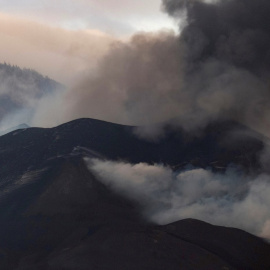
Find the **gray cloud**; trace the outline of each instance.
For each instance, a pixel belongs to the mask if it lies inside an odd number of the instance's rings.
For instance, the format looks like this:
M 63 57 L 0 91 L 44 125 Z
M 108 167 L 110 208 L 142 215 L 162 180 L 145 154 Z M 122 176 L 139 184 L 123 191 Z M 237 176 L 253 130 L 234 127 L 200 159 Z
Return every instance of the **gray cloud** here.
M 174 172 L 168 167 L 161 165 L 151 165 L 143 163 L 135 164 L 131 164 L 122 162 L 104 161 L 96 159 L 85 159 L 90 170 L 95 173 L 99 180 L 116 192 L 131 199 L 140 204 L 146 217 L 151 220 L 160 224 L 165 224 L 185 218 L 195 218 L 219 225 L 234 227 L 240 228 L 263 237 L 270 238 L 270 215 L 269 211 L 270 203 L 270 175 L 264 174 L 255 177 L 249 177 L 232 168 L 228 168 L 225 174 L 220 174 L 212 172 L 211 170 L 199 169 L 194 168 L 183 171 Z

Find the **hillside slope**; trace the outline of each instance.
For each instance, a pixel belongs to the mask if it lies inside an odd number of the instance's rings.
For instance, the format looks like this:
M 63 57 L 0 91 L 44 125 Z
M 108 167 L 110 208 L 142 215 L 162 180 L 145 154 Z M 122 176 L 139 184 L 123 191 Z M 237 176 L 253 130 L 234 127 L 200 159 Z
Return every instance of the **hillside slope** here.
M 210 166 L 219 163 L 217 170 L 233 162 L 244 169 L 253 171 L 260 170 L 257 158 L 264 144 L 257 135 L 234 123 L 226 123 L 208 127 L 203 136 L 187 140 L 184 133 L 170 132 L 161 142 L 149 142 L 138 139 L 132 132 L 133 128 L 90 119 L 79 119 L 51 129 L 30 128 L 15 131 L 0 137 L 0 226 L 0 269 L 7 269 L 123 269 L 190 269 L 209 270 L 244 269 L 265 270 L 270 269 L 270 245 L 259 238 L 240 230 L 215 226 L 193 219 L 184 220 L 164 226 L 158 226 L 147 221 L 140 215 L 140 207 L 133 202 L 115 193 L 96 179 L 95 175 L 86 168 L 83 157 L 97 157 L 102 159 L 121 160 L 132 162 L 165 163 L 179 169 L 183 164 L 192 163 L 202 166 Z M 230 135 L 230 148 L 225 139 Z M 242 137 L 235 136 L 241 131 Z

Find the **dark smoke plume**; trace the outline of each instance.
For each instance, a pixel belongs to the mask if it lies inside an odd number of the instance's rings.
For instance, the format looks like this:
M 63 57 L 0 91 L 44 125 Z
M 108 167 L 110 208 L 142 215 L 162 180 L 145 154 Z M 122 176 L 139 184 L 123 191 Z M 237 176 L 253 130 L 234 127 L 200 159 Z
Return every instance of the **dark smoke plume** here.
M 268 135 L 268 119 L 270 115 L 270 82 L 268 74 L 270 70 L 270 2 L 266 0 L 226 0 L 221 1 L 177 0 L 163 0 L 163 9 L 171 15 L 181 18 L 181 30 L 179 36 L 171 32 L 155 33 L 140 33 L 133 36 L 129 42 L 120 41 L 115 43 L 104 58 L 100 62 L 95 72 L 91 71 L 76 87 L 70 90 L 63 101 L 56 103 L 55 109 L 50 105 L 52 114 L 58 116 L 58 123 L 81 117 L 91 117 L 124 124 L 152 126 L 149 131 L 145 128 L 136 131 L 140 135 L 156 138 L 162 129 L 162 123 L 168 123 L 192 131 L 204 127 L 212 121 L 232 119 L 243 123 Z M 46 102 L 43 111 L 38 111 L 35 117 L 33 125 L 41 124 L 48 119 Z M 63 110 L 62 102 L 66 106 Z
M 179 38 L 179 46 L 182 46 L 183 71 L 185 79 L 185 88 L 194 93 L 198 112 L 202 112 L 210 120 L 213 111 L 212 117 L 234 118 L 255 126 L 259 123 L 264 124 L 269 115 L 268 105 L 270 100 L 269 82 L 270 60 L 270 2 L 266 0 L 225 0 L 210 2 L 195 0 L 163 0 L 164 9 L 173 16 L 186 15 L 186 24 Z
M 180 39 L 185 46 L 187 62 L 194 68 L 198 65 L 212 58 L 234 66 L 248 70 L 260 77 L 265 76 L 270 66 L 270 20 L 269 16 L 270 6 L 270 2 L 266 0 L 225 0 L 212 3 L 207 3 L 197 0 L 174 0 L 164 0 L 163 3 L 166 10 L 172 15 L 178 15 L 180 10 L 186 11 L 187 17 L 187 24 L 182 33 Z

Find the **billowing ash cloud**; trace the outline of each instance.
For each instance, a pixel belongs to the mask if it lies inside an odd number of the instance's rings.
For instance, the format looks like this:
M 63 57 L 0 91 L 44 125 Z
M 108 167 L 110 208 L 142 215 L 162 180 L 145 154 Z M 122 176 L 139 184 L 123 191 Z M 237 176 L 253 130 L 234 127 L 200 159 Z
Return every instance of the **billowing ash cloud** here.
M 267 123 L 269 112 L 268 104 L 270 99 L 268 74 L 270 69 L 270 3 L 266 0 L 220 0 L 212 1 L 190 0 L 163 0 L 163 6 L 168 13 L 176 17 L 185 14 L 186 24 L 181 34 L 179 41 L 182 47 L 184 66 L 185 88 L 195 94 L 196 103 L 194 113 L 195 119 L 200 112 L 207 121 L 217 117 L 233 118 L 260 128 Z
M 67 107 L 62 117 L 63 121 L 81 117 L 92 117 L 125 124 L 144 125 L 167 122 L 182 126 L 189 130 L 207 125 L 211 121 L 222 119 L 234 119 L 264 131 L 270 113 L 268 105 L 270 101 L 269 81 L 268 74 L 270 70 L 270 3 L 266 0 L 236 0 L 224 1 L 174 0 L 163 0 L 163 7 L 170 15 L 182 18 L 182 30 L 179 36 L 173 33 L 137 34 L 128 42 L 117 42 L 100 62 L 97 70 L 89 75 L 65 96 Z
M 99 180 L 116 192 L 131 199 L 140 204 L 144 212 L 145 216 L 151 220 L 160 224 L 165 224 L 185 218 L 195 218 L 219 225 L 241 228 L 255 234 L 265 237 L 270 238 L 270 175 L 263 174 L 253 178 L 243 175 L 238 171 L 232 168 L 228 168 L 225 174 L 221 174 L 215 173 L 210 170 L 191 168 L 183 171 L 175 172 L 168 167 L 161 165 L 151 165 L 143 163 L 135 164 L 131 164 L 122 162 L 104 161 L 96 159 L 85 159 L 90 170 L 95 173 Z

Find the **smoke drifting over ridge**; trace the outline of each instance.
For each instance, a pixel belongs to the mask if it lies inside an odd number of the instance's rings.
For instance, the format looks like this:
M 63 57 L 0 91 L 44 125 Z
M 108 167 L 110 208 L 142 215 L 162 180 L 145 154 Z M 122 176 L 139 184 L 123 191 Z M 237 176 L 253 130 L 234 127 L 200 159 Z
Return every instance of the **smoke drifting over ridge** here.
M 186 22 L 179 36 L 172 32 L 148 33 L 139 33 L 133 36 L 129 42 L 116 41 L 106 55 L 99 63 L 98 67 L 64 95 L 41 100 L 33 120 L 36 125 L 47 125 L 56 124 L 80 117 L 91 117 L 119 123 L 138 125 L 152 125 L 152 129 L 141 129 L 137 132 L 143 136 L 157 136 L 162 130 L 161 122 L 183 127 L 187 130 L 202 128 L 211 121 L 233 119 L 254 127 L 268 134 L 268 125 L 270 93 L 269 89 L 270 53 L 270 4 L 263 0 L 234 0 L 209 2 L 196 0 L 184 1 L 163 0 L 164 10 L 173 16 L 185 18 Z M 193 217 L 217 224 L 237 227 L 262 236 L 270 238 L 269 192 L 269 174 L 262 174 L 254 177 L 244 176 L 235 171 L 228 169 L 224 176 L 202 169 L 196 169 L 174 173 L 170 168 L 159 165 L 139 164 L 93 160 L 88 165 L 104 183 L 121 193 L 144 204 L 146 215 L 156 222 L 166 223 L 185 218 Z M 268 151 L 263 158 L 269 160 Z
M 265 0 L 226 0 L 222 1 L 176 0 L 163 0 L 163 7 L 170 15 L 185 18 L 186 22 L 179 36 L 170 33 L 153 35 L 143 34 L 135 36 L 129 44 L 120 44 L 104 58 L 96 78 L 88 78 L 78 89 L 84 94 L 77 97 L 77 104 L 81 104 L 82 97 L 97 96 L 102 100 L 109 96 L 112 108 L 115 104 L 116 110 L 110 112 L 110 120 L 118 122 L 130 122 L 137 124 L 152 124 L 156 122 L 167 122 L 192 130 L 203 127 L 212 121 L 231 119 L 247 124 L 269 135 L 268 127 L 270 92 L 268 74 L 270 70 L 270 2 Z M 184 218 L 196 218 L 220 225 L 237 227 L 270 239 L 270 222 L 269 207 L 270 177 L 268 172 L 253 176 L 243 175 L 238 171 L 228 168 L 224 175 L 203 169 L 192 169 L 176 172 L 162 165 L 133 164 L 92 159 L 87 161 L 90 170 L 94 172 L 101 181 L 117 192 L 142 204 L 145 215 L 153 221 L 164 224 Z M 269 155 L 266 149 L 266 153 L 261 160 L 269 166 Z M 96 105 L 95 116 L 103 112 Z M 112 77 L 103 75 L 109 73 Z
M 210 170 L 192 168 L 185 170 L 176 172 L 169 168 L 162 165 L 152 165 L 143 163 L 133 164 L 123 162 L 105 161 L 94 159 L 86 159 L 86 163 L 91 171 L 95 173 L 99 180 L 116 192 L 140 204 L 147 219 L 162 224 L 166 224 L 186 218 L 195 218 L 218 225 L 241 228 L 249 232 L 263 237 L 270 238 L 270 215 L 269 211 L 270 203 L 269 195 L 270 189 L 270 175 L 262 174 L 254 177 L 249 177 L 245 175 L 233 168 L 228 168 L 224 174 L 215 173 Z
M 106 55 L 77 85 L 64 93 L 43 97 L 35 103 L 30 125 L 47 126 L 59 124 L 80 117 L 91 117 L 119 123 L 147 126 L 136 131 L 140 136 L 157 137 L 162 131 L 162 123 L 169 123 L 192 131 L 205 126 L 211 121 L 233 119 L 254 127 L 268 134 L 268 126 L 270 93 L 268 73 L 270 69 L 270 4 L 265 0 L 229 0 L 209 2 L 196 0 L 163 0 L 163 7 L 171 16 L 184 18 L 186 22 L 181 24 L 181 32 L 178 36 L 174 32 L 164 31 L 157 33 L 138 33 L 127 42 L 104 37 L 104 48 L 99 48 L 101 56 L 106 51 Z M 194 217 L 217 224 L 238 227 L 259 235 L 270 238 L 270 220 L 269 209 L 270 177 L 268 173 L 252 177 L 244 176 L 235 171 L 228 169 L 224 176 L 202 169 L 196 169 L 174 173 L 170 168 L 159 165 L 139 164 L 92 160 L 89 168 L 95 172 L 103 182 L 118 191 L 144 204 L 146 213 L 155 222 L 166 223 L 185 218 Z M 86 45 L 96 39 L 87 35 L 85 41 L 76 45 L 73 50 L 67 52 L 81 57 L 85 63 L 84 55 L 88 49 Z M 72 48 L 77 35 L 60 31 Z M 269 151 L 266 150 L 262 160 L 269 168 Z M 89 51 L 89 68 L 92 55 Z

